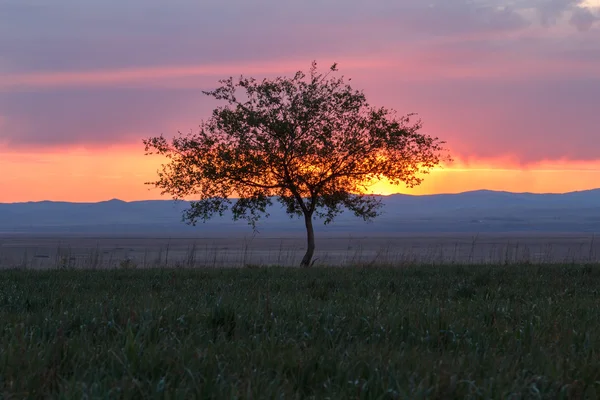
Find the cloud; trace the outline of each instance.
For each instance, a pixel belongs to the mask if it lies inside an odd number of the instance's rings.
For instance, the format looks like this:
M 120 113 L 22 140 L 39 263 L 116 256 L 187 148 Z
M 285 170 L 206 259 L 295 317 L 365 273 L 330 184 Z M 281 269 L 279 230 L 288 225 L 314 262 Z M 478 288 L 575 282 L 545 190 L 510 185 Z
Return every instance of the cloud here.
M 594 23 L 599 18 L 591 11 L 600 8 L 600 4 L 595 3 L 595 0 L 538 0 L 536 6 L 539 18 L 541 24 L 546 27 L 553 26 L 561 22 L 565 18 L 567 18 L 568 24 L 574 27 L 581 32 L 585 32 L 591 29 Z
M 393 104 L 401 112 L 418 112 L 424 123 L 424 130 L 447 141 L 449 147 L 455 156 L 481 158 L 512 157 L 512 164 L 527 165 L 545 159 L 594 160 L 600 158 L 600 137 L 597 133 L 600 120 L 596 105 L 600 102 L 600 80 L 577 80 L 565 79 L 553 82 L 537 81 L 508 83 L 483 80 L 438 82 L 434 85 L 424 85 L 420 83 L 394 82 L 392 73 L 381 76 L 377 84 L 370 87 L 367 93 L 376 104 Z
M 563 15 L 564 13 L 577 6 L 580 0 L 541 0 L 537 6 L 538 11 L 541 24 L 545 26 L 553 25 L 557 23 Z
M 146 87 L 150 86 L 166 87 L 170 83 L 176 86 L 180 85 L 178 79 L 187 79 L 185 83 L 188 88 L 192 82 L 189 78 L 196 79 L 195 84 L 213 85 L 218 79 L 232 75 L 239 75 L 241 70 L 247 75 L 271 75 L 285 73 L 292 73 L 304 67 L 298 62 L 287 61 L 271 62 L 266 60 L 260 63 L 234 64 L 192 65 L 109 69 L 90 71 L 38 72 L 19 74 L 12 74 L 0 75 L 0 92 L 16 91 L 32 89 L 57 88 L 66 87 L 123 86 Z M 376 68 L 390 64 L 384 60 L 342 59 L 335 59 L 345 65 L 347 69 L 357 69 Z M 305 60 L 301 60 L 303 64 L 307 64 Z
M 67 146 L 108 146 L 120 143 L 140 142 L 144 136 L 174 133 L 179 129 L 187 130 L 196 126 L 199 121 L 194 118 L 195 111 L 200 110 L 197 118 L 204 117 L 202 110 L 209 111 L 200 92 L 182 89 L 177 90 L 108 89 L 91 91 L 67 89 L 43 92 L 30 92 L 14 93 L 10 95 L 10 102 L 4 102 L 3 110 L 10 116 L 0 138 L 0 142 L 13 149 L 19 149 Z
M 407 25 L 411 31 L 418 30 L 425 33 L 442 34 L 460 34 L 469 33 L 474 35 L 482 33 L 499 32 L 509 32 L 527 27 L 530 23 L 513 8 L 509 6 L 499 6 L 491 2 L 451 1 L 438 0 L 433 2 L 416 2 L 411 12 L 403 14 L 402 23 Z
M 487 32 L 505 32 L 524 27 L 527 23 L 513 8 L 498 6 L 492 2 L 484 4 L 463 0 L 458 1 L 384 0 L 370 2 L 333 0 L 321 2 L 282 3 L 274 0 L 246 1 L 239 0 L 215 1 L 174 1 L 168 4 L 153 0 L 132 0 L 125 3 L 110 0 L 83 4 L 72 0 L 58 0 L 51 6 L 42 2 L 19 0 L 5 0 L 0 6 L 0 66 L 7 73 L 43 71 L 114 69 L 144 67 L 161 67 L 165 65 L 201 65 L 226 64 L 288 58 L 303 54 L 313 58 L 321 58 L 328 55 L 355 55 L 400 44 L 405 48 L 410 42 L 434 35 L 481 34 Z
M 139 144 L 143 136 L 193 129 L 214 105 L 199 90 L 215 86 L 217 79 L 240 74 L 260 76 L 286 75 L 307 67 L 314 58 L 323 66 L 337 60 L 343 74 L 353 77 L 356 87 L 364 88 L 372 102 L 407 112 L 420 112 L 430 132 L 447 140 L 457 155 L 487 157 L 504 153 L 525 164 L 547 158 L 596 159 L 598 117 L 593 105 L 600 103 L 600 46 L 597 20 L 598 10 L 574 0 L 402 0 L 297 2 L 224 0 L 174 0 L 167 5 L 161 0 L 101 1 L 58 0 L 51 5 L 41 0 L 5 0 L 0 3 L 0 111 L 4 121 L 0 127 L 0 142 L 21 153 L 31 148 L 94 147 L 125 143 Z
M 579 31 L 584 32 L 589 31 L 592 27 L 592 25 L 599 19 L 587 8 L 578 8 L 573 11 L 572 15 L 569 21 L 571 25 L 576 27 Z

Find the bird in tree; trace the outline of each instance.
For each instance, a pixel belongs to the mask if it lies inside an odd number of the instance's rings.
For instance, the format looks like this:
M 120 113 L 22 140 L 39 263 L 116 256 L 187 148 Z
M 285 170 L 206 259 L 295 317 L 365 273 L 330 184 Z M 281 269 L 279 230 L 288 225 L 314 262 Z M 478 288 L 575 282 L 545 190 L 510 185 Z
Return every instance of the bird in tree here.
M 328 224 L 345 209 L 368 222 L 379 215 L 382 206 L 381 197 L 367 194 L 370 184 L 385 178 L 393 185 L 404 184 L 409 187 L 421 184 L 424 175 L 444 160 L 443 141 L 420 132 L 422 125 L 420 120 L 414 121 L 414 113 L 399 117 L 393 109 L 370 106 L 363 92 L 352 88 L 344 76 L 335 77 L 338 70 L 335 63 L 325 72 L 319 72 L 314 61 L 308 74 L 300 71 L 293 76 L 259 80 L 245 76 L 220 80 L 218 88 L 203 93 L 225 103 L 213 110 L 209 118 L 201 122 L 198 132 L 180 133 L 169 141 L 163 135 L 144 139 L 146 154 L 160 154 L 168 159 L 158 172 L 158 181 L 146 183 L 162 189 L 162 194 L 170 194 L 174 199 L 193 198 L 182 219 L 193 226 L 199 220 L 206 221 L 216 214 L 222 215 L 230 207 L 234 220 L 245 219 L 255 228 L 260 217 L 268 217 L 268 207 L 278 200 L 290 216 L 303 218 L 307 235 L 307 249 L 300 266 L 310 266 L 315 250 L 314 219 L 319 218 Z

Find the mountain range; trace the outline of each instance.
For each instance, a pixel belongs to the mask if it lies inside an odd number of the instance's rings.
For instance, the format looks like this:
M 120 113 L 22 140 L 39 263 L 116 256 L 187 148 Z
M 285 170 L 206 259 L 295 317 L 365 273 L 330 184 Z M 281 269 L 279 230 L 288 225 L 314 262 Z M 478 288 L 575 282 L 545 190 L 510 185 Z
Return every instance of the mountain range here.
M 399 194 L 381 197 L 384 203 L 381 216 L 368 223 L 346 211 L 330 225 L 314 224 L 317 232 L 346 233 L 478 232 L 600 232 L 600 189 L 593 190 L 556 194 L 515 193 L 484 190 L 452 194 L 421 195 L 417 196 Z M 155 235 L 193 234 L 202 236 L 244 234 L 252 233 L 252 228 L 243 220 L 233 222 L 229 213 L 193 227 L 181 222 L 181 212 L 189 206 L 184 201 L 160 200 L 126 202 L 114 199 L 95 203 L 76 203 L 47 201 L 18 203 L 0 203 L 0 233 L 142 234 Z M 304 233 L 303 220 L 289 217 L 276 201 L 269 211 L 271 217 L 260 221 L 258 228 L 259 232 L 278 233 Z

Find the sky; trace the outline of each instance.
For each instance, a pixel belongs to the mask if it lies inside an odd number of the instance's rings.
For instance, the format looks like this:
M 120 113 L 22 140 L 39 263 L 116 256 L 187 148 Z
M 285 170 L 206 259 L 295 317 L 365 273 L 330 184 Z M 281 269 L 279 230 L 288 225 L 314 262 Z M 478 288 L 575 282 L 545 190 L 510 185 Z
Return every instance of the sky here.
M 313 59 L 324 69 L 336 61 L 341 74 L 352 79 L 353 87 L 364 90 L 371 104 L 395 108 L 400 114 L 417 113 L 424 123 L 423 131 L 446 141 L 454 162 L 432 171 L 418 188 L 393 187 L 383 182 L 372 189 L 378 193 L 451 193 L 482 189 L 522 192 L 565 192 L 600 187 L 600 0 L 309 0 L 290 2 L 271 0 L 130 0 L 126 2 L 113 0 L 0 0 L 0 202 L 51 200 L 71 201 L 132 200 L 167 198 L 143 182 L 154 180 L 162 159 L 144 155 L 142 138 L 193 131 L 218 103 L 201 93 L 216 86 L 219 79 L 243 74 L 259 78 L 293 74 L 298 70 L 308 70 Z

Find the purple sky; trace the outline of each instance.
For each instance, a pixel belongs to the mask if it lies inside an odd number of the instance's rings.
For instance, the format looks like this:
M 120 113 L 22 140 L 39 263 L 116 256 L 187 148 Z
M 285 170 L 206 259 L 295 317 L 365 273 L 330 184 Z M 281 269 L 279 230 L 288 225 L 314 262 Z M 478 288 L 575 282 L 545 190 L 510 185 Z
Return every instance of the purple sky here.
M 263 76 L 290 74 L 299 69 L 306 70 L 314 58 L 324 68 L 336 60 L 342 74 L 352 77 L 355 87 L 364 89 L 373 104 L 396 108 L 400 113 L 417 112 L 423 119 L 427 131 L 446 140 L 453 153 L 464 158 L 512 157 L 523 165 L 544 160 L 600 160 L 600 1 L 528 0 L 519 1 L 447 0 L 305 1 L 301 2 L 226 0 L 203 1 L 112 0 L 3 0 L 0 4 L 0 145 L 10 152 L 25 153 L 34 149 L 60 149 L 75 146 L 100 147 L 117 144 L 139 144 L 142 137 L 193 129 L 215 104 L 199 92 L 215 86 L 217 79 L 240 74 Z

